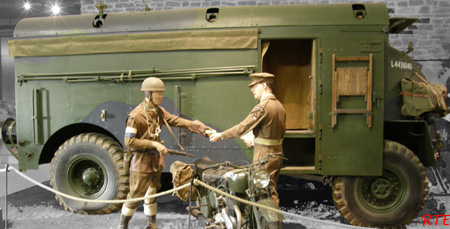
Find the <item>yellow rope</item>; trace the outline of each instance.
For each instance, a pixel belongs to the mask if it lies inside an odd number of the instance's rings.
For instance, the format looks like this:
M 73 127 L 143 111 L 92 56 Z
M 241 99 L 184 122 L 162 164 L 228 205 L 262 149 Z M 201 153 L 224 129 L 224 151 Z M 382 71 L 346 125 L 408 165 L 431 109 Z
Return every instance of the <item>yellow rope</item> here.
M 167 191 L 148 196 L 146 196 L 138 198 L 122 200 L 99 200 L 85 199 L 77 197 L 72 196 L 61 192 L 57 190 L 50 188 L 40 183 L 33 180 L 22 173 L 15 168 L 13 167 L 9 167 L 13 170 L 18 174 L 24 178 L 37 185 L 49 191 L 61 196 L 74 200 L 83 202 L 102 203 L 118 203 L 133 202 L 142 201 L 142 200 L 155 198 L 170 194 L 176 191 L 190 186 L 190 183 L 184 185 Z
M 152 195 L 139 198 L 130 199 L 124 200 L 99 200 L 85 199 L 69 195 L 48 187 L 30 178 L 19 171 L 14 167 L 8 167 L 14 171 L 25 179 L 49 191 L 61 196 L 78 201 L 84 202 L 103 203 L 117 203 L 134 202 L 141 201 L 146 199 L 155 198 L 170 194 L 178 190 L 183 189 L 190 186 L 191 182 L 186 184 L 170 190 Z M 323 223 L 334 225 L 341 227 L 354 228 L 362 228 L 360 227 L 356 227 L 351 225 L 347 225 L 343 224 L 310 218 L 295 214 L 283 211 L 279 209 L 274 208 L 256 203 L 234 196 L 214 187 L 211 186 L 199 180 L 195 179 L 193 183 L 197 186 L 199 185 L 211 190 L 215 192 L 230 198 L 243 203 L 272 211 L 277 213 L 299 218 L 306 220 L 314 221 L 322 224 Z
M 256 203 L 243 199 L 237 197 L 222 191 L 223 190 L 218 189 L 207 184 L 203 182 L 196 179 L 194 182 L 195 185 L 200 185 L 215 192 L 230 198 L 243 203 L 245 204 L 252 205 L 257 207 L 266 209 L 272 211 L 277 212 L 275 213 L 283 214 L 283 212 L 281 210 L 270 207 Z
M 333 222 L 329 222 L 312 218 L 305 217 L 300 215 L 282 211 L 278 209 L 263 205 L 243 199 L 237 197 L 222 191 L 222 190 L 216 188 L 196 179 L 194 181 L 195 186 L 196 185 L 200 185 L 215 192 L 235 200 L 249 205 L 255 206 L 259 208 L 263 208 L 277 213 L 291 216 L 299 218 L 306 220 L 317 222 L 321 224 L 325 223 L 337 226 L 340 228 L 346 227 L 349 228 L 363 228 L 361 227 L 357 227 L 355 226 L 342 224 Z

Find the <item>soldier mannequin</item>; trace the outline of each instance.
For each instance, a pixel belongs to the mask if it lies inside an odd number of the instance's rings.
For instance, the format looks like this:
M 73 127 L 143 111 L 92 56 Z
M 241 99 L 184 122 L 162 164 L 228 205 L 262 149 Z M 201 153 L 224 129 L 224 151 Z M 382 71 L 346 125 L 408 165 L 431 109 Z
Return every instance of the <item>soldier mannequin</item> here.
M 272 93 L 272 87 L 275 76 L 269 73 L 255 73 L 250 75 L 252 81 L 249 86 L 256 100 L 260 101 L 243 121 L 225 131 L 211 135 L 210 140 L 212 142 L 239 137 L 253 130 L 254 137 L 254 144 L 253 163 L 271 153 L 283 156 L 282 140 L 286 130 L 286 114 L 285 109 Z M 271 176 L 270 186 L 272 193 L 272 198 L 277 205 L 278 203 L 278 195 L 276 191 L 276 184 L 279 176 L 279 172 L 282 164 L 282 159 L 278 158 L 270 158 L 269 161 L 265 166 Z M 246 142 L 247 146 L 250 143 Z
M 130 190 L 126 199 L 131 199 L 156 194 L 158 189 L 161 188 L 160 180 L 161 176 L 161 172 L 165 166 L 164 160 L 167 153 L 167 148 L 159 142 L 159 135 L 161 128 L 165 121 L 171 126 L 186 128 L 193 132 L 201 134 L 206 137 L 205 130 L 210 129 L 198 120 L 191 121 L 168 113 L 164 108 L 160 107 L 165 89 L 164 84 L 160 79 L 153 77 L 148 77 L 142 84 L 141 91 L 144 91 L 145 99 L 128 115 L 124 141 L 125 145 L 133 154 L 130 164 L 130 180 L 129 178 Z M 154 198 L 144 200 L 144 212 L 148 224 L 146 228 L 157 228 L 156 223 L 157 204 Z M 140 201 L 136 202 L 126 202 L 123 206 L 121 211 L 120 220 L 118 228 L 128 228 L 128 224 L 136 208 Z

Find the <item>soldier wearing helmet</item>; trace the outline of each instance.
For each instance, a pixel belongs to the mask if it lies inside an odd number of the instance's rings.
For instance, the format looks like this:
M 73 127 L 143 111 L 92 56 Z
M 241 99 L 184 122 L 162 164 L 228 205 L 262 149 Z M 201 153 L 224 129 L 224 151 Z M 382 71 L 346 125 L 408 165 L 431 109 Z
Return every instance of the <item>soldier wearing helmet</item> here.
M 159 78 L 153 77 L 148 77 L 142 84 L 141 91 L 144 92 L 145 99 L 128 115 L 126 125 L 124 140 L 125 145 L 132 154 L 130 165 L 129 192 L 127 198 L 132 199 L 155 194 L 161 187 L 160 180 L 161 176 L 161 172 L 165 166 L 164 160 L 167 153 L 166 147 L 160 141 L 159 136 L 162 124 L 167 124 L 171 126 L 186 128 L 193 132 L 201 134 L 206 137 L 205 130 L 211 129 L 198 120 L 191 121 L 171 114 L 164 109 L 161 105 L 165 89 L 164 84 Z M 154 198 L 144 200 L 144 211 L 147 221 L 147 228 L 157 228 L 156 223 L 157 204 Z M 136 202 L 126 202 L 121 209 L 120 222 L 118 228 L 128 228 L 128 224 L 136 208 L 140 201 Z
M 253 163 L 264 157 L 268 154 L 272 153 L 276 155 L 283 156 L 282 140 L 286 130 L 286 113 L 284 108 L 272 93 L 273 84 L 275 75 L 268 73 L 255 73 L 250 75 L 252 81 L 248 86 L 250 87 L 255 99 L 260 102 L 255 106 L 244 120 L 238 124 L 222 132 L 211 135 L 210 141 L 215 142 L 222 140 L 243 136 L 252 131 L 254 136 L 252 142 L 246 142 L 247 146 L 254 146 Z M 277 205 L 278 203 L 278 195 L 276 191 L 276 185 L 282 164 L 282 158 L 270 158 L 268 163 L 264 165 L 271 177 L 270 186 L 272 193 L 272 198 Z

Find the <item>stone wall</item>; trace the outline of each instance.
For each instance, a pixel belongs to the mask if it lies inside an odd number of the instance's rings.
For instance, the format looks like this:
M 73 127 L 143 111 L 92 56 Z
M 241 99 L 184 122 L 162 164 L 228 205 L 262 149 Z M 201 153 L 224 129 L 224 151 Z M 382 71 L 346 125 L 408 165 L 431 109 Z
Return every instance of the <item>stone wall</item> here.
M 414 24 L 400 34 L 395 34 L 390 36 L 390 41 L 391 45 L 400 50 L 406 50 L 409 41 L 413 41 L 415 51 L 410 54 L 421 67 L 424 73 L 432 83 L 439 83 L 447 85 L 450 89 L 450 82 L 447 82 L 450 76 L 450 1 L 446 0 L 398 0 L 394 1 L 384 0 L 361 0 L 357 1 L 351 0 L 220 0 L 144 0 L 152 10 L 164 10 L 186 8 L 211 7 L 222 7 L 252 5 L 300 4 L 335 3 L 347 3 L 384 2 L 387 6 L 391 17 L 412 17 L 421 18 Z M 146 7 L 142 0 L 102 0 L 102 2 L 108 6 L 105 13 L 112 12 L 141 11 Z M 81 14 L 95 14 L 98 12 L 94 6 L 101 0 L 81 0 Z

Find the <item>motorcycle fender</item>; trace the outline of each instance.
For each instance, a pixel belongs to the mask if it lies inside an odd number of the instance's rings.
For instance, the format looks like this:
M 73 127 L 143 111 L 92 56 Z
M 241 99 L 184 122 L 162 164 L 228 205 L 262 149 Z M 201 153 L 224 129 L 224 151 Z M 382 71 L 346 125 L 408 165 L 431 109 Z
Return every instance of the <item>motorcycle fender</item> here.
M 265 209 L 266 208 L 261 208 L 262 214 L 263 212 L 263 216 L 268 222 L 275 221 L 280 221 L 284 220 L 284 216 L 280 213 L 279 213 Z M 279 208 L 272 200 L 268 199 L 264 199 L 257 201 L 257 203 L 268 207 L 274 208 L 278 210 L 279 210 Z

